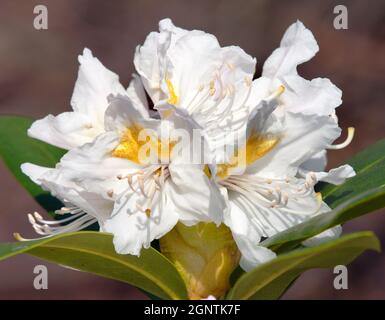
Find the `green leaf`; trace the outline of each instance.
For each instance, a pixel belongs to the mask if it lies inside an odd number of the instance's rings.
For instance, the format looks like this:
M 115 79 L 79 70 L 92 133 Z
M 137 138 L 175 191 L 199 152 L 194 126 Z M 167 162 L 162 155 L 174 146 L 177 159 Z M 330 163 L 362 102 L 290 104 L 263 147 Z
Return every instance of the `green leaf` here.
M 317 189 L 322 193 L 323 199 L 330 207 L 334 208 L 338 205 L 368 190 L 380 187 L 385 185 L 385 139 L 383 139 L 351 158 L 347 163 L 351 165 L 356 170 L 356 176 L 349 179 L 343 184 L 337 186 L 329 184 L 323 184 Z
M 340 238 L 315 247 L 300 249 L 281 255 L 270 261 L 241 276 L 227 296 L 227 299 L 249 299 L 253 300 L 264 299 L 276 299 L 280 297 L 287 287 L 291 284 L 294 279 L 307 270 L 314 268 L 329 268 L 338 265 L 346 265 L 351 262 L 364 251 L 368 249 L 379 251 L 380 247 L 379 241 L 372 232 L 360 232 L 345 236 Z
M 260 244 L 271 249 L 276 252 L 282 252 L 295 247 L 303 241 L 316 235 L 334 226 L 345 223 L 345 222 L 385 206 L 385 186 L 367 191 L 341 204 L 336 208 L 329 212 L 324 213 L 314 217 L 300 224 L 294 226 L 267 239 Z
M 21 172 L 20 167 L 21 163 L 29 162 L 38 165 L 49 167 L 54 167 L 65 152 L 64 150 L 52 146 L 27 136 L 27 129 L 32 125 L 33 120 L 27 118 L 15 116 L 0 116 L 0 155 L 6 165 L 25 189 L 32 195 L 41 206 L 51 213 L 55 210 L 61 207 L 60 201 L 53 197 L 47 192 L 44 191 Z
M 160 253 L 151 247 L 147 249 L 142 249 L 140 257 L 129 255 L 120 255 L 115 252 L 112 242 L 112 235 L 100 232 L 84 231 L 82 232 L 72 233 L 39 240 L 0 244 L 0 261 L 9 257 L 22 253 L 26 253 L 48 261 L 98 275 L 108 278 L 118 280 L 135 286 L 163 299 L 186 299 L 187 295 L 184 283 L 178 272 L 170 261 Z

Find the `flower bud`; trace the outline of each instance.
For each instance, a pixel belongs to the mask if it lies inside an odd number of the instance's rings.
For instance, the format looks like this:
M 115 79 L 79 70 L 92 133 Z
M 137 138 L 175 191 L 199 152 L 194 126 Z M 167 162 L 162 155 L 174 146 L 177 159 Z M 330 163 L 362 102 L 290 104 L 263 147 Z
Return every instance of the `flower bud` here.
M 212 223 L 202 223 L 189 227 L 182 224 L 178 223 L 175 228 L 160 239 L 161 252 L 174 263 L 177 269 L 180 273 L 186 284 L 188 293 L 190 299 L 199 299 L 206 298 L 211 295 L 218 298 L 226 293 L 230 286 L 229 279 L 232 272 L 238 265 L 240 254 L 234 241 L 230 230 L 224 225 L 217 226 Z

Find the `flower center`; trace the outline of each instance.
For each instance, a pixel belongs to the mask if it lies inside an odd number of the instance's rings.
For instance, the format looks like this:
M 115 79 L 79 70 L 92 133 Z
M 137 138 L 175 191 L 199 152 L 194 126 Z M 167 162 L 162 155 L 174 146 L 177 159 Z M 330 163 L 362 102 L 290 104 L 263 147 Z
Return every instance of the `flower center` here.
M 140 163 L 139 158 L 138 160 L 139 148 L 145 143 L 138 140 L 140 130 L 143 129 L 138 126 L 134 126 L 127 128 L 121 137 L 119 145 L 113 150 L 112 155 L 116 157 L 123 158 L 127 159 L 136 163 Z
M 152 130 L 147 130 L 137 125 L 133 125 L 125 130 L 121 137 L 120 142 L 116 148 L 112 151 L 112 155 L 115 157 L 127 159 L 138 164 L 148 164 L 169 163 L 175 142 L 171 141 L 168 139 L 159 139 Z

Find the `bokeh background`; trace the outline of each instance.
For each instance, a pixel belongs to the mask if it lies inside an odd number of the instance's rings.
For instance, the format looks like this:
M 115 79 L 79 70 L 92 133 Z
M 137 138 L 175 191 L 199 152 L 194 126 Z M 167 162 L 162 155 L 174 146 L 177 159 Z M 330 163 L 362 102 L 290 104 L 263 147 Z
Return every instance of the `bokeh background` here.
M 122 83 L 127 85 L 133 71 L 133 55 L 136 45 L 142 43 L 149 32 L 157 29 L 157 23 L 161 18 L 170 17 L 179 26 L 190 29 L 202 29 L 217 36 L 222 45 L 239 45 L 258 60 L 258 74 L 265 59 L 278 45 L 282 34 L 289 25 L 298 19 L 312 30 L 320 46 L 320 51 L 313 60 L 300 67 L 300 71 L 306 78 L 327 77 L 343 90 L 343 106 L 337 110 L 342 127 L 353 126 L 357 129 L 354 142 L 345 150 L 330 152 L 330 167 L 340 164 L 357 152 L 385 136 L 385 0 L 332 1 L 328 0 L 311 1 L 307 0 L 285 1 L 250 0 L 234 1 L 201 0 L 171 1 L 166 0 L 122 1 L 85 0 L 61 1 L 0 0 L 0 113 L 23 115 L 39 119 L 49 113 L 57 114 L 70 109 L 69 103 L 78 68 L 77 55 L 87 46 L 108 67 L 120 75 Z M 36 292 L 33 287 L 33 267 L 41 262 L 35 258 L 21 255 L 0 263 L 0 299 L 141 299 L 145 297 L 140 291 L 124 284 L 46 263 L 49 271 L 49 290 Z M 313 270 L 305 273 L 285 295 L 283 299 L 385 299 L 385 255 L 367 251 L 349 266 L 349 289 L 338 291 L 333 288 L 333 270 Z M 18 184 L 4 166 L 0 162 L 0 241 L 12 241 L 12 232 L 18 231 L 27 236 L 33 235 L 27 222 L 27 212 L 43 211 Z M 373 230 L 380 238 L 385 248 L 385 210 L 358 219 L 345 225 L 345 233 L 357 230 Z M 33 7 L 38 4 L 47 5 L 49 14 L 49 30 L 36 31 L 33 27 Z M 349 20 L 348 30 L 335 30 L 333 26 L 333 7 L 338 4 L 344 4 L 348 7 Z

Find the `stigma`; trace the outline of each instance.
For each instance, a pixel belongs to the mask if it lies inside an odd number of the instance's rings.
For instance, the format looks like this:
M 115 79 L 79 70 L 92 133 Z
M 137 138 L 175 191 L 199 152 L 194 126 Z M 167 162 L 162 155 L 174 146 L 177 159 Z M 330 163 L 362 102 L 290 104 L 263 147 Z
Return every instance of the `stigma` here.
M 342 149 L 348 146 L 352 141 L 354 137 L 355 132 L 355 128 L 353 127 L 349 127 L 348 129 L 348 133 L 347 137 L 345 141 L 339 144 L 334 145 L 330 145 L 326 148 L 332 150 L 337 150 Z

